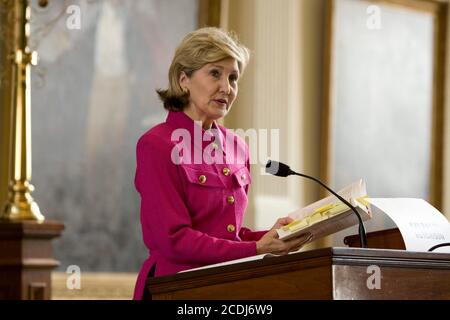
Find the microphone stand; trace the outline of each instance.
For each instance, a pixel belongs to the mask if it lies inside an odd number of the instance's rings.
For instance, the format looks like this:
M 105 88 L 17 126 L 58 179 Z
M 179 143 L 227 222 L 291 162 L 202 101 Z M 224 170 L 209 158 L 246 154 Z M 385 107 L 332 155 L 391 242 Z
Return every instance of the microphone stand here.
M 349 207 L 356 215 L 358 219 L 359 223 L 359 235 L 362 249 L 367 247 L 367 239 L 365 227 L 361 216 L 355 207 L 337 193 L 323 183 L 319 180 L 311 176 L 304 174 L 298 173 L 292 170 L 286 165 L 279 162 L 269 160 L 266 166 L 266 172 L 276 175 L 285 177 L 289 175 L 295 175 L 303 177 L 312 180 L 316 182 L 326 189 L 335 196 L 341 201 Z M 273 162 L 278 166 L 276 167 L 281 167 L 283 173 L 276 172 L 272 172 L 267 168 L 271 168 Z
M 306 178 L 310 179 L 318 183 L 330 192 L 351 209 L 356 215 L 358 219 L 359 223 L 359 232 L 361 247 L 366 249 L 367 245 L 367 241 L 366 232 L 361 216 L 354 206 L 352 205 L 346 200 L 337 193 L 332 190 L 324 184 L 319 180 L 313 177 L 293 171 L 293 174 L 296 175 Z

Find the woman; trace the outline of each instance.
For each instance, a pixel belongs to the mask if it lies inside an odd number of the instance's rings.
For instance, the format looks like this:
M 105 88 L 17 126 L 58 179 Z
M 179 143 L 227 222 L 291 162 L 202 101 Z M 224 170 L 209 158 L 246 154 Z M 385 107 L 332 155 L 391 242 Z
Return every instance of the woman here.
M 141 219 L 144 241 L 150 252 L 149 258 L 144 262 L 136 284 L 134 299 L 139 299 L 143 296 L 145 281 L 148 276 L 162 276 L 197 267 L 265 253 L 284 254 L 298 249 L 310 239 L 304 237 L 286 241 L 277 239 L 276 229 L 292 221 L 289 217 L 279 219 L 270 231 L 254 232 L 242 226 L 243 216 L 246 209 L 248 188 L 251 181 L 248 148 L 244 141 L 216 122 L 228 113 L 238 93 L 238 81 L 244 71 L 249 58 L 248 50 L 223 30 L 215 28 L 203 28 L 188 34 L 178 47 L 169 70 L 169 89 L 157 91 L 169 113 L 165 122 L 153 127 L 140 138 L 137 144 L 137 162 L 135 185 L 141 196 Z

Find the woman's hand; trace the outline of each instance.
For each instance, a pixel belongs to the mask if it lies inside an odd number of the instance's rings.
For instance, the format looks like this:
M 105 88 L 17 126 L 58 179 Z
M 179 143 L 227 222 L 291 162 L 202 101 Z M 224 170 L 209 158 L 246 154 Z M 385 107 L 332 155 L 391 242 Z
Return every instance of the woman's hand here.
M 257 248 L 257 254 L 270 253 L 280 255 L 285 255 L 290 252 L 299 250 L 302 246 L 311 241 L 312 235 L 309 233 L 301 235 L 298 237 L 290 239 L 285 241 L 278 239 L 278 235 L 276 230 L 287 224 L 291 223 L 293 219 L 289 217 L 284 217 L 277 220 L 277 221 L 274 225 L 260 240 L 256 242 Z
M 286 225 L 292 222 L 294 219 L 288 216 L 280 218 L 279 218 L 270 230 L 277 229 L 281 228 L 281 227 Z

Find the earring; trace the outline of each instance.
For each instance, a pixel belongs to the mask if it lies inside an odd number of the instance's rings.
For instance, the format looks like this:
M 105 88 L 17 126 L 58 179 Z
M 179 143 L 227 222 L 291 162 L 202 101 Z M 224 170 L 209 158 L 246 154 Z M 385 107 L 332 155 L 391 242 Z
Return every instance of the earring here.
M 182 88 L 182 90 L 184 94 L 188 94 L 189 93 L 189 89 L 185 88 Z

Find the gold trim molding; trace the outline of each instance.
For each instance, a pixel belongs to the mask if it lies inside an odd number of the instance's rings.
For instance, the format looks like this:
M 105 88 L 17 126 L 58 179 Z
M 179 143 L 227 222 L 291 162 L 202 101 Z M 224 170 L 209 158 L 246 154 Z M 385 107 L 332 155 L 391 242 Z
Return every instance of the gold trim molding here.
M 6 39 L 6 64 L 5 68 L 11 68 L 10 86 L 11 94 L 9 101 L 2 100 L 4 109 L 10 108 L 9 112 L 11 117 L 9 142 L 7 141 L 9 148 L 9 174 L 8 198 L 0 215 L 1 219 L 10 221 L 33 220 L 41 221 L 45 220 L 31 194 L 34 189 L 30 182 L 31 178 L 31 98 L 30 93 L 31 65 L 37 65 L 37 53 L 31 51 L 28 44 L 30 33 L 30 16 L 31 8 L 28 0 L 18 0 L 8 1 L 2 0 L 2 6 L 10 6 L 6 22 L 6 30 L 4 34 L 9 35 Z

